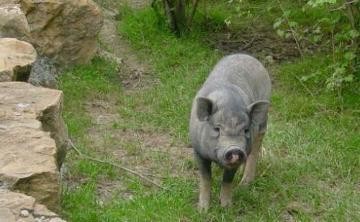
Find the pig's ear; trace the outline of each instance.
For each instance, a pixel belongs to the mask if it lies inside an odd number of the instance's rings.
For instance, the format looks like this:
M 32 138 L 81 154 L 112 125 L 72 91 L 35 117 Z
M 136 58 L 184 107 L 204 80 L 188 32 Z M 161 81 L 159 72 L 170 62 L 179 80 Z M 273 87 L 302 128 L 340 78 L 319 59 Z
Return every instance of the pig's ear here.
M 201 121 L 205 121 L 209 120 L 209 117 L 215 112 L 216 108 L 216 106 L 210 99 L 202 97 L 198 97 L 196 102 L 197 104 L 197 115 L 199 120 Z
M 267 118 L 267 114 L 270 103 L 266 100 L 259 100 L 247 106 L 247 111 L 251 120 L 251 124 L 254 124 L 261 125 L 266 122 Z

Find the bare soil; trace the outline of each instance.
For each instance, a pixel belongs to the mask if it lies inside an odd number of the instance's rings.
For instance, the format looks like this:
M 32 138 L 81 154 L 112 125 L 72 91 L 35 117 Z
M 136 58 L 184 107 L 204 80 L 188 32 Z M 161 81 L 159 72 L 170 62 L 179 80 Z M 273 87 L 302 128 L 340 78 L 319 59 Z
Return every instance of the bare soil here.
M 117 16 L 118 18 L 117 12 L 107 9 L 103 9 L 104 19 L 104 24 L 99 34 L 99 45 L 100 45 L 98 54 L 102 57 L 109 59 L 117 63 L 119 70 L 119 75 L 121 79 L 123 87 L 129 90 L 143 89 L 149 87 L 158 82 L 152 74 L 151 67 L 143 61 L 138 59 L 126 40 L 122 38 L 119 34 L 117 30 L 118 21 L 116 21 Z M 139 8 L 139 5 L 135 6 Z
M 212 46 L 225 54 L 239 53 L 240 52 L 255 55 L 262 60 L 267 63 L 279 62 L 292 60 L 301 56 L 301 52 L 304 53 L 311 54 L 319 50 L 322 50 L 322 47 L 303 40 L 299 42 L 300 46 L 300 50 L 294 38 L 291 37 L 286 39 L 279 37 L 271 27 L 260 26 L 258 27 L 249 27 L 245 29 L 237 30 L 224 30 L 215 33 L 207 40 Z

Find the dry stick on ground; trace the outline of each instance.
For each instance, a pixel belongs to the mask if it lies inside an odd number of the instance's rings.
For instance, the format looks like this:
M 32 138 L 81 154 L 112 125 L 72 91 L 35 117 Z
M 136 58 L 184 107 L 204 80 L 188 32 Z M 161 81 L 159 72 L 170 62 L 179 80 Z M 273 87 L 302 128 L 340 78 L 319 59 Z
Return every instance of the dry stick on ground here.
M 252 44 L 256 38 L 256 36 L 253 37 L 253 38 L 242 47 L 241 46 L 241 50 L 245 50 L 249 48 L 249 46 L 250 48 Z
M 70 143 L 71 147 L 81 158 L 109 165 L 119 168 L 127 172 L 137 176 L 142 179 L 158 187 L 159 188 L 166 190 L 168 190 L 168 189 L 155 182 L 143 175 L 138 172 L 135 171 L 125 167 L 118 164 L 113 163 L 108 161 L 106 161 L 89 156 L 84 154 L 75 146 L 71 140 L 69 140 L 69 145 Z

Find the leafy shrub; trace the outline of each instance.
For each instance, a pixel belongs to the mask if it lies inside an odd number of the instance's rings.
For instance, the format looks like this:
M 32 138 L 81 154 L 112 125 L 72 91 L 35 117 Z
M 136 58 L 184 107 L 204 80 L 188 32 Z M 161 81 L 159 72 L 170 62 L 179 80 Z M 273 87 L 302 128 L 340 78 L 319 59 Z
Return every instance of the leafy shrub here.
M 332 57 L 332 63 L 324 70 L 318 70 L 307 77 L 302 78 L 303 81 L 309 81 L 314 77 L 314 73 L 323 74 L 322 72 L 326 72 L 326 85 L 328 90 L 337 91 L 340 96 L 343 88 L 359 81 L 360 77 L 360 60 L 358 57 L 360 51 L 359 47 L 360 25 L 359 1 L 341 0 L 310 0 L 303 3 L 300 13 L 307 14 L 311 11 L 316 12 L 316 16 L 308 19 L 311 22 L 304 22 L 298 14 L 300 10 L 292 8 L 285 10 L 279 0 L 277 2 L 282 11 L 282 15 L 275 20 L 273 26 L 279 36 L 286 38 L 292 38 L 296 41 L 298 50 L 302 56 L 304 55 L 302 43 L 307 42 L 314 44 L 321 44 L 329 47 Z

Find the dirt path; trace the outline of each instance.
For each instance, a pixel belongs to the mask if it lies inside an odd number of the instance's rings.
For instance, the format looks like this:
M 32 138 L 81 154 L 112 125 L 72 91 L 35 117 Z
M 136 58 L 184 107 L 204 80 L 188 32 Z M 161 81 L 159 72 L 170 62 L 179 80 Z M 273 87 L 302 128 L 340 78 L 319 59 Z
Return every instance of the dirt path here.
M 148 126 L 143 126 L 139 128 L 129 129 L 113 126 L 119 123 L 126 126 L 128 120 L 120 115 L 117 110 L 119 105 L 114 95 L 108 95 L 106 99 L 86 101 L 86 111 L 91 118 L 94 125 L 90 128 L 88 133 L 91 137 L 89 143 L 94 152 L 108 157 L 117 163 L 135 170 L 159 183 L 165 177 L 169 176 L 174 177 L 187 175 L 192 177 L 194 173 L 191 169 L 192 150 L 188 148 L 183 144 L 175 144 L 170 135 L 166 133 L 160 133 Z M 129 95 L 133 94 L 140 90 L 145 90 L 152 87 L 156 87 L 157 79 L 152 75 L 151 66 L 138 59 L 135 52 L 132 50 L 127 41 L 120 36 L 117 30 L 116 12 L 110 10 L 104 9 L 104 15 L 105 19 L 103 28 L 99 36 L 100 50 L 99 55 L 117 63 L 121 82 L 124 88 L 124 94 Z M 132 199 L 131 191 L 120 181 L 100 181 L 98 188 L 99 198 L 105 201 L 112 196 L 111 190 L 119 190 L 124 199 Z M 136 8 L 143 6 L 144 1 L 131 1 Z
M 119 71 L 124 87 L 129 90 L 129 89 L 142 88 L 148 87 L 155 82 L 154 78 L 150 76 L 151 71 L 151 67 L 147 64 L 139 60 L 134 53 L 127 42 L 119 34 L 117 30 L 118 21 L 116 21 L 117 13 L 108 9 L 103 9 L 104 17 L 104 24 L 100 33 L 99 34 L 99 42 L 100 48 L 99 52 L 100 56 L 104 57 L 113 61 L 117 63 L 120 70 Z

